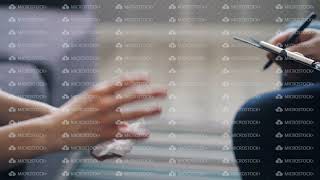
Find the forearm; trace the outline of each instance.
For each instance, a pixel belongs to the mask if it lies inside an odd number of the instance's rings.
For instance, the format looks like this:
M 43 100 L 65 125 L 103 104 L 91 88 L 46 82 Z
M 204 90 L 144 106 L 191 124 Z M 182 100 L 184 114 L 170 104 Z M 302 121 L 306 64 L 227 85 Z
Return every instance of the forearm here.
M 51 106 L 44 103 L 39 102 L 31 100 L 20 98 L 2 91 L 0 91 L 0 104 L 2 108 L 0 110 L 0 114 L 1 120 L 0 125 L 2 125 L 6 124 L 11 120 L 18 120 L 20 121 L 34 118 L 42 116 L 47 114 L 55 110 L 55 108 Z
M 0 160 L 0 170 L 4 170 L 18 164 L 18 160 L 29 159 L 36 156 L 52 152 L 58 150 L 55 146 L 55 138 L 52 142 L 52 131 L 54 131 L 51 127 L 50 123 L 52 119 L 50 116 L 43 116 L 43 117 L 17 123 L 10 125 L 5 126 L 0 128 L 0 140 L 1 144 L 0 149 L 1 149 Z M 17 162 L 15 163 L 11 163 L 7 162 L 12 158 Z

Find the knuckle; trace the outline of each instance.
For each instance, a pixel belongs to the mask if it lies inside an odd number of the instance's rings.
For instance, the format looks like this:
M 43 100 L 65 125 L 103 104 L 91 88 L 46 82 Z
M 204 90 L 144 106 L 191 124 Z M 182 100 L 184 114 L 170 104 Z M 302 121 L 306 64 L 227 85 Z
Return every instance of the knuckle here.
M 103 109 L 107 109 L 113 106 L 114 104 L 114 100 L 113 102 L 112 98 L 104 98 L 100 100 L 99 107 Z

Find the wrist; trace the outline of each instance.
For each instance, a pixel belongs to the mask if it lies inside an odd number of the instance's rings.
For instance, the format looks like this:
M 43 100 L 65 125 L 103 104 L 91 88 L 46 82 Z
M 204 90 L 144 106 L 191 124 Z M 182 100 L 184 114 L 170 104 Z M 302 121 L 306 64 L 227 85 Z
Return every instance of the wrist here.
M 51 114 L 47 116 L 48 119 L 46 125 L 45 125 L 47 128 L 48 129 L 46 138 L 47 146 L 50 152 L 53 152 L 60 151 L 64 144 L 62 137 L 62 122 L 63 122 L 62 118 L 58 116 L 55 114 Z
M 41 103 L 41 108 L 40 108 L 38 116 L 41 117 L 39 116 L 43 116 L 51 114 L 57 111 L 58 108 L 51 106 L 47 104 Z

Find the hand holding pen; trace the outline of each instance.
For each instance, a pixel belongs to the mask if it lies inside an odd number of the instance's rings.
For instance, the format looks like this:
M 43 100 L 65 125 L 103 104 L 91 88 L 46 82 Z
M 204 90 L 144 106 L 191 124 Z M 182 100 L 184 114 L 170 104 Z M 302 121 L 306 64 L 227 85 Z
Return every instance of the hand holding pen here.
M 304 31 L 311 23 L 316 17 L 316 15 L 313 11 L 306 19 L 305 21 L 299 28 L 294 31 L 290 30 L 283 33 L 282 33 L 271 40 L 271 43 L 275 45 L 279 45 L 280 43 L 280 47 L 285 49 L 286 48 L 296 43 L 297 43 L 298 40 L 301 41 L 303 40 L 301 36 L 306 34 L 309 34 Z M 268 55 L 268 56 L 270 60 L 267 62 L 263 68 L 263 70 L 265 70 L 270 67 L 273 63 L 275 61 L 271 60 L 275 57 L 271 54 Z M 308 56 L 307 55 L 301 52 L 303 54 L 306 56 Z M 307 35 L 303 37 L 306 37 L 306 39 L 308 35 Z M 295 52 L 300 52 L 298 51 L 292 51 Z M 291 51 L 294 49 L 290 50 Z
M 302 54 L 307 57 L 311 58 L 318 61 L 320 60 L 320 30 L 314 29 L 307 29 L 301 33 L 299 39 L 299 41 L 294 45 L 287 48 L 288 51 L 301 53 Z M 275 45 L 280 43 L 284 41 L 284 39 L 287 39 L 290 35 L 294 33 L 294 29 L 288 29 L 288 30 L 280 34 L 273 39 L 271 40 L 271 44 Z M 274 58 L 274 54 L 269 53 L 268 56 L 269 59 Z

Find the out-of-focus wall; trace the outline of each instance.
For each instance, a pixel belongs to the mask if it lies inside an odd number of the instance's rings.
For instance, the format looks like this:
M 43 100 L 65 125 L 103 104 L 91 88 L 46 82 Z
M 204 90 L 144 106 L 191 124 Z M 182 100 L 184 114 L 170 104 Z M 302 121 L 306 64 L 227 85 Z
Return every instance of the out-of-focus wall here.
M 207 23 L 221 23 L 221 21 L 225 16 L 232 17 L 246 17 L 259 18 L 262 23 L 273 23 L 278 16 L 283 17 L 295 18 L 296 17 L 304 17 L 311 11 L 319 12 L 319 6 L 320 2 L 317 0 L 278 0 L 274 1 L 258 0 L 170 0 L 166 1 L 162 0 L 141 0 L 137 1 L 117 0 L 96 0 L 101 6 L 97 13 L 102 22 L 114 22 L 116 17 L 121 16 L 133 18 L 136 17 L 153 18 L 153 23 L 168 23 L 170 16 L 179 17 L 204 18 L 206 19 Z M 120 11 L 116 7 L 117 5 L 128 6 L 130 8 L 125 11 Z M 174 11 L 169 9 L 172 4 L 177 5 L 184 5 L 180 8 L 177 7 Z M 201 8 L 196 8 L 197 4 L 201 6 Z M 228 7 L 229 5 L 229 9 L 225 9 Z

